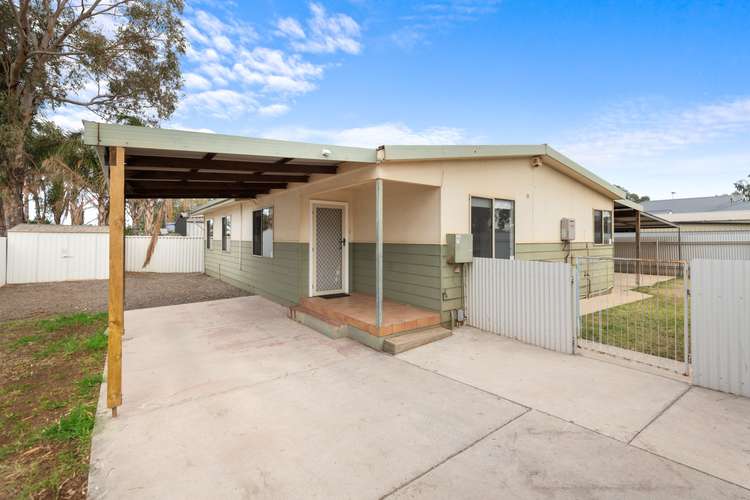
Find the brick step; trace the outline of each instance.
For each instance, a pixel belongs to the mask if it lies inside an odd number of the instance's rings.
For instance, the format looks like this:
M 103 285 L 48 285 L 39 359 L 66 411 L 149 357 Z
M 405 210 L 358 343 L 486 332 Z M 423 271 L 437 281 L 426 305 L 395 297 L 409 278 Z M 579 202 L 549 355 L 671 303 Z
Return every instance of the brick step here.
M 450 330 L 440 327 L 434 327 L 399 335 L 388 337 L 383 341 L 383 351 L 392 354 L 398 354 L 417 347 L 446 338 L 453 334 Z

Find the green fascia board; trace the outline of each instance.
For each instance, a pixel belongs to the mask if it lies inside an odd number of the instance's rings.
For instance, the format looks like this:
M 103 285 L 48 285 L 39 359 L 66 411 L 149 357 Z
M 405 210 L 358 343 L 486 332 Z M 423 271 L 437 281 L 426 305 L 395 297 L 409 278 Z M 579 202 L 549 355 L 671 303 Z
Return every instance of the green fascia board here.
M 443 146 L 430 145 L 422 146 L 384 145 L 379 148 L 379 159 L 384 162 L 393 161 L 412 161 L 464 159 L 512 158 L 542 156 L 547 158 L 560 167 L 568 171 L 572 176 L 585 179 L 597 186 L 614 200 L 625 198 L 625 192 L 619 188 L 613 185 L 546 144 L 539 145 L 465 145 Z
M 614 200 L 626 198 L 625 191 L 611 184 L 592 172 L 556 150 L 545 143 L 544 147 L 546 151 L 545 155 L 572 170 L 572 171 L 594 183 L 599 185 L 614 195 Z
M 172 151 L 242 155 L 279 158 L 289 158 L 335 162 L 376 163 L 376 149 L 307 143 L 246 137 L 200 132 L 100 123 L 84 120 L 84 143 L 93 146 L 115 146 Z M 327 156 L 322 155 L 324 150 L 328 152 Z
M 644 212 L 644 209 L 642 205 L 638 203 L 632 201 L 625 198 L 615 200 L 617 204 L 642 212 Z

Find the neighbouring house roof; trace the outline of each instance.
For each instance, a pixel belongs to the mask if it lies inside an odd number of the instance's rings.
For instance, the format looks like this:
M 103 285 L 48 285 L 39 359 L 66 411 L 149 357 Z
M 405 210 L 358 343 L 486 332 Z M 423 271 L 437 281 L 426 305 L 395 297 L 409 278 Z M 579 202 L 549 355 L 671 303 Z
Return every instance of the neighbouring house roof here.
M 717 195 L 717 196 L 659 200 L 654 200 L 643 202 L 643 205 L 646 210 L 656 213 L 685 213 L 725 211 L 750 210 L 750 201 L 744 201 L 735 196 L 729 195 Z
M 8 232 L 44 233 L 108 233 L 108 226 L 73 225 L 43 224 L 19 224 L 8 230 Z
M 214 198 L 210 203 L 192 213 L 197 213 L 222 203 L 227 199 L 250 198 L 275 190 L 287 188 L 290 183 L 307 183 L 312 175 L 334 175 L 341 164 L 378 164 L 396 161 L 465 160 L 480 158 L 540 157 L 543 162 L 614 200 L 625 196 L 624 192 L 545 144 L 533 145 L 415 146 L 387 145 L 376 148 L 362 148 L 243 137 L 199 132 L 107 124 L 84 121 L 84 143 L 97 147 L 100 160 L 106 173 L 109 169 L 107 148 L 118 146 L 125 148 L 125 189 L 127 198 Z

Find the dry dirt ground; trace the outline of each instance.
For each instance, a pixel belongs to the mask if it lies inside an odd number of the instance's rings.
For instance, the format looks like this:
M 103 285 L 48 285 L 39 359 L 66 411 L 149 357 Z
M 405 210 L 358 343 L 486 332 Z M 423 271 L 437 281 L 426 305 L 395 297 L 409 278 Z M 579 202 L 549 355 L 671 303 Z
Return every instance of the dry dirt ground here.
M 107 280 L 91 280 L 87 281 L 76 281 L 11 285 L 0 287 L 0 322 L 19 319 L 38 318 L 59 313 L 92 312 L 105 311 L 107 307 Z M 126 309 L 136 309 L 205 301 L 251 295 L 248 293 L 202 273 L 176 274 L 135 273 L 126 273 Z

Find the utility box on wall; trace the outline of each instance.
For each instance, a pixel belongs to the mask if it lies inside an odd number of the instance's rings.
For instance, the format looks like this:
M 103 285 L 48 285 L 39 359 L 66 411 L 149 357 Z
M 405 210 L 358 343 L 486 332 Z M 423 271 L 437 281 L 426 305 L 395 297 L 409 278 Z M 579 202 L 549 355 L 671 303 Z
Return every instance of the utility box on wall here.
M 454 264 L 467 263 L 471 263 L 473 258 L 473 239 L 472 234 L 447 234 L 446 237 L 448 249 L 448 263 Z
M 576 233 L 575 219 L 567 218 L 562 218 L 560 226 L 560 239 L 563 241 L 571 241 L 575 240 L 575 231 Z

